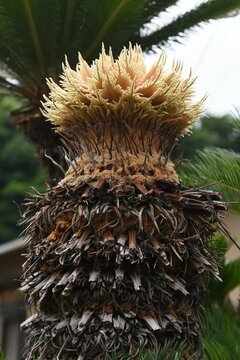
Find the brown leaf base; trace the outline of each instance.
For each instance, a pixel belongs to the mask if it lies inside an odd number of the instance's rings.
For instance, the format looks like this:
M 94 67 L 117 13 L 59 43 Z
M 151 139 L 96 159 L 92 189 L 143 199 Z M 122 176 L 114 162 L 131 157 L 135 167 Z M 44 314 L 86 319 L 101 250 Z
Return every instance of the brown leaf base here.
M 123 354 L 135 355 L 140 348 L 153 349 L 160 346 L 167 340 L 173 344 L 179 340 L 186 340 L 195 349 L 200 346 L 199 335 L 198 313 L 202 306 L 205 292 L 204 282 L 206 277 L 218 278 L 218 269 L 209 242 L 214 231 L 221 228 L 220 212 L 227 209 L 218 194 L 207 190 L 187 189 L 170 182 L 158 181 L 152 186 L 137 183 L 123 187 L 121 183 L 110 184 L 106 180 L 92 183 L 80 182 L 71 186 L 59 185 L 46 194 L 33 196 L 28 202 L 24 222 L 27 227 L 26 234 L 30 237 L 29 246 L 22 288 L 30 305 L 38 307 L 37 313 L 23 323 L 22 327 L 27 334 L 27 341 L 25 359 L 31 360 L 35 355 L 41 359 L 66 359 L 70 360 L 91 359 L 104 359 L 107 352 L 115 349 L 119 358 Z

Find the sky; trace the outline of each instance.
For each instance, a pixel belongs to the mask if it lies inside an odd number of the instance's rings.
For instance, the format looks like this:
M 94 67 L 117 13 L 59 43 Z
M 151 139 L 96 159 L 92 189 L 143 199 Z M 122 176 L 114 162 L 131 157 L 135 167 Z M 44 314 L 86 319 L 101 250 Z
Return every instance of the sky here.
M 177 58 L 183 60 L 186 73 L 192 68 L 194 76 L 198 76 L 195 86 L 197 97 L 200 98 L 206 93 L 208 94 L 206 105 L 207 112 L 214 115 L 220 116 L 229 113 L 231 114 L 236 113 L 236 109 L 240 109 L 240 15 L 231 17 L 214 21 L 196 28 L 188 33 L 183 39 L 181 44 L 172 42 L 171 46 L 165 49 L 169 59 Z M 181 0 L 178 7 L 173 7 L 171 13 L 164 15 L 164 19 L 155 19 L 153 26 L 159 26 L 159 23 L 166 22 L 175 17 L 180 11 L 184 12 L 203 1 L 198 0 Z M 158 56 L 156 53 L 146 57 L 149 64 L 153 63 Z

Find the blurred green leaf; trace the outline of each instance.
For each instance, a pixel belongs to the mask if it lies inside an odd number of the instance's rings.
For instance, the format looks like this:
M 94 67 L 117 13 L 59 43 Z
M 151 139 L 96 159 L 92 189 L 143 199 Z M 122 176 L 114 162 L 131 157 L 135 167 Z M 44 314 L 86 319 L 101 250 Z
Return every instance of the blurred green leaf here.
M 211 188 L 219 191 L 223 193 L 224 199 L 230 203 L 230 208 L 240 212 L 240 153 L 237 153 L 231 150 L 216 148 L 208 148 L 202 151 L 198 151 L 194 160 L 190 163 L 186 164 L 182 164 L 179 173 L 183 182 L 193 186 L 211 185 Z
M 229 308 L 225 306 L 212 306 L 206 310 L 204 315 L 202 324 L 203 328 L 203 341 L 205 348 L 205 353 L 204 360 L 225 360 L 236 359 L 236 360 L 240 358 L 240 345 L 239 341 L 240 333 L 240 317 L 233 311 Z
M 27 141 L 22 134 L 17 131 L 11 123 L 9 116 L 10 111 L 19 106 L 19 101 L 13 98 L 5 97 L 0 100 L 0 141 L 1 145 L 0 160 L 0 242 L 2 242 L 13 239 L 19 235 L 21 230 L 16 224 L 20 216 L 18 206 L 20 207 L 24 199 L 26 191 L 29 191 L 31 184 L 40 190 L 43 186 L 44 182 L 44 173 L 40 169 L 35 157 L 35 151 L 34 146 Z

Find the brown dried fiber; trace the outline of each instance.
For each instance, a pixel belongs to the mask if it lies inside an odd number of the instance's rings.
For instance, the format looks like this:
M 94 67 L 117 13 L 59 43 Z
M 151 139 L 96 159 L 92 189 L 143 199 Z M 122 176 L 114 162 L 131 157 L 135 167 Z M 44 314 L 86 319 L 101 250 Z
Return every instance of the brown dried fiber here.
M 22 289 L 27 295 L 28 302 L 38 308 L 38 313 L 21 325 L 28 334 L 26 359 L 30 360 L 34 356 L 51 360 L 57 356 L 61 359 L 104 359 L 106 352 L 115 348 L 119 356 L 128 353 L 133 356 L 141 346 L 152 349 L 168 340 L 173 343 L 178 340 L 186 340 L 194 347 L 199 345 L 199 327 L 197 319 L 204 297 L 204 278 L 210 276 L 218 279 L 218 269 L 208 244 L 209 238 L 215 230 L 222 230 L 219 212 L 226 209 L 218 194 L 207 190 L 187 190 L 174 183 L 156 181 L 154 185 L 133 185 L 123 191 L 118 183 L 114 184 L 103 183 L 95 188 L 93 184 L 84 182 L 72 185 L 59 185 L 46 194 L 34 196 L 29 202 L 24 221 L 27 226 L 27 234 L 30 238 L 29 246 Z

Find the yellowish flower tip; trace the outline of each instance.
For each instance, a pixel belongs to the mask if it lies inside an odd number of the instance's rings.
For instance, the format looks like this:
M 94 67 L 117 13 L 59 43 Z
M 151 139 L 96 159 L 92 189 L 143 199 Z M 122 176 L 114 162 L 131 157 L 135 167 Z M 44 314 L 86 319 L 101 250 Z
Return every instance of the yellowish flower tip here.
M 110 47 L 108 55 L 103 47 L 100 56 L 89 66 L 80 54 L 76 70 L 71 69 L 66 59 L 59 85 L 50 78 L 47 82 L 50 90 L 49 97 L 45 97 L 45 103 L 43 103 L 43 114 L 57 127 L 60 132 L 68 132 L 73 128 L 86 129 L 89 123 L 94 129 L 95 123 L 99 126 L 111 125 L 111 121 L 125 123 L 128 128 L 135 126 L 144 128 L 148 127 L 155 130 L 156 136 L 170 136 L 169 140 L 185 134 L 191 126 L 202 113 L 204 98 L 197 102 L 193 100 L 194 91 L 193 86 L 195 80 L 191 73 L 186 79 L 182 75 L 182 62 L 174 61 L 171 70 L 166 70 L 166 56 L 163 52 L 151 68 L 147 69 L 140 45 L 133 46 L 130 44 L 128 49 L 124 47 L 118 58 L 114 58 Z

